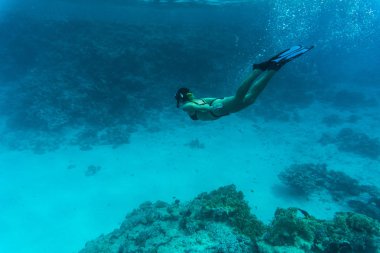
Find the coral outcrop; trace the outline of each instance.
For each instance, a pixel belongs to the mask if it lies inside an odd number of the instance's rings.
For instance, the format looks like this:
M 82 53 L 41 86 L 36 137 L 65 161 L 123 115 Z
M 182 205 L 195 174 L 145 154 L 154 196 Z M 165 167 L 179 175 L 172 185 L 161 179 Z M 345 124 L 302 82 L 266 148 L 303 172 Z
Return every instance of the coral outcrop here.
M 281 172 L 278 176 L 281 181 L 288 186 L 294 190 L 297 195 L 303 195 L 307 196 L 318 190 L 322 189 L 324 187 L 325 183 L 327 168 L 326 164 L 293 164 Z
M 377 138 L 371 137 L 364 133 L 356 131 L 350 128 L 342 128 L 335 136 L 326 133 L 322 135 L 319 142 L 323 145 L 333 144 L 341 151 L 350 153 L 358 155 L 362 157 L 371 159 L 376 160 L 380 158 L 380 140 Z
M 303 164 L 293 164 L 278 174 L 280 180 L 289 187 L 298 195 L 308 196 L 313 193 L 326 190 L 331 195 L 334 200 L 342 200 L 351 197 L 358 196 L 362 194 L 366 194 L 369 196 L 374 197 L 378 196 L 380 192 L 378 188 L 370 185 L 363 185 L 359 183 L 359 181 L 349 176 L 343 172 L 327 169 L 327 164 L 318 164 L 307 163 Z
M 87 243 L 84 249 L 79 253 L 120 253 L 155 252 L 161 253 L 178 252 L 199 252 L 222 253 L 232 252 L 261 253 L 339 253 L 353 252 L 358 253 L 377 253 L 380 247 L 376 243 L 380 235 L 380 226 L 378 222 L 367 216 L 355 213 L 337 213 L 332 221 L 319 220 L 299 208 L 277 209 L 274 219 L 269 225 L 265 225 L 252 214 L 242 192 L 236 190 L 235 185 L 229 185 L 208 193 L 202 193 L 190 202 L 182 203 L 178 200 L 171 204 L 160 201 L 154 203 L 146 202 L 127 216 L 120 228 Z
M 153 252 L 244 252 L 249 253 L 254 251 L 254 239 L 262 234 L 264 226 L 255 216 L 250 213 L 248 204 L 244 201 L 242 192 L 237 192 L 234 185 L 230 185 L 209 193 L 202 193 L 189 203 L 181 204 L 178 200 L 171 204 L 160 201 L 154 203 L 146 202 L 127 216 L 120 228 L 109 234 L 101 236 L 94 241 L 88 242 L 81 253 L 100 253 Z
M 308 163 L 304 164 L 293 164 L 281 172 L 278 176 L 283 183 L 292 190 L 291 192 L 298 196 L 311 197 L 314 193 L 327 192 L 331 196 L 333 200 L 351 207 L 353 211 L 363 214 L 380 221 L 380 191 L 378 187 L 371 185 L 364 185 L 359 183 L 359 181 L 349 176 L 343 172 L 328 169 L 326 164 L 317 164 Z

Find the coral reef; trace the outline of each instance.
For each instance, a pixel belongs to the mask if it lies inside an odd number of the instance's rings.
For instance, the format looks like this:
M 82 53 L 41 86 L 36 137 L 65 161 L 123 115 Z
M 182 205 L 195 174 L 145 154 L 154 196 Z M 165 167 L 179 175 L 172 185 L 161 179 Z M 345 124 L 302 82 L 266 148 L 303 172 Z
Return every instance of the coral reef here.
M 371 197 L 370 199 L 366 200 L 351 200 L 347 201 L 348 206 L 354 210 L 356 212 L 363 214 L 380 221 L 380 198 L 378 197 Z M 380 196 L 380 195 L 376 195 L 379 196 Z
M 316 219 L 311 217 L 310 215 L 306 215 L 298 209 L 294 208 L 284 209 L 278 208 L 275 213 L 275 217 L 270 225 L 266 235 L 266 241 L 275 246 L 294 246 L 296 247 L 310 250 L 312 245 L 310 242 L 314 242 L 316 240 L 315 236 L 317 229 L 321 229 L 322 225 Z
M 342 172 L 328 169 L 326 164 L 314 164 L 308 163 L 306 164 L 293 164 L 278 174 L 279 179 L 286 185 L 295 191 L 295 194 L 300 195 L 308 196 L 313 193 L 320 191 L 325 190 L 337 201 L 350 197 L 357 196 L 364 193 L 375 198 L 379 193 L 378 188 L 373 186 L 360 184 L 359 181 L 349 176 Z
M 309 215 L 305 215 L 303 210 L 301 213 L 298 208 L 279 209 L 275 212 L 275 217 L 270 226 L 266 235 L 266 241 L 272 245 L 281 246 L 291 246 L 304 251 L 300 252 L 322 252 L 326 253 L 353 252 L 357 253 L 372 252 L 377 252 L 377 247 L 376 242 L 372 239 L 380 236 L 380 224 L 371 218 L 361 214 L 344 212 L 337 213 L 332 221 L 327 221 L 319 220 Z
M 257 218 L 250 213 L 250 209 L 247 203 L 244 199 L 243 193 L 240 191 L 236 191 L 235 185 L 230 185 L 218 189 L 207 194 L 207 193 L 200 194 L 194 201 L 199 201 L 198 205 L 202 207 L 198 215 L 200 219 L 210 219 L 210 220 L 226 222 L 230 225 L 235 228 L 241 233 L 246 235 L 253 239 L 263 234 L 265 227 Z
M 178 200 L 171 204 L 160 201 L 154 203 L 146 202 L 127 216 L 121 227 L 110 234 L 99 238 L 86 244 L 86 248 L 80 253 L 133 252 L 242 252 L 251 253 L 254 249 L 254 243 L 249 236 L 255 237 L 262 233 L 263 225 L 250 213 L 248 205 L 244 200 L 242 192 L 237 192 L 234 186 L 226 186 L 210 193 L 202 193 L 192 201 L 182 205 Z M 242 227 L 250 226 L 249 230 Z
M 380 157 L 380 140 L 377 138 L 370 138 L 367 134 L 355 131 L 350 128 L 343 128 L 334 136 L 325 133 L 321 137 L 319 142 L 323 145 L 331 144 L 335 144 L 340 151 L 348 152 L 351 153 L 356 154 L 365 158 L 368 158 L 376 160 Z
M 293 190 L 292 193 L 298 196 L 303 196 L 308 197 L 314 193 L 325 191 L 331 195 L 332 199 L 340 203 L 345 203 L 356 212 L 363 214 L 380 221 L 380 189 L 376 186 L 360 184 L 358 180 L 352 178 L 344 173 L 339 171 L 329 170 L 325 164 L 294 164 L 284 170 L 278 175 L 280 180 L 291 189 Z
M 380 227 L 378 222 L 364 215 L 359 214 L 355 213 L 337 213 L 334 218 L 333 222 L 327 223 L 327 232 L 329 236 L 328 242 L 322 241 L 322 245 L 328 245 L 326 252 L 352 252 L 358 253 L 371 252 L 378 252 L 378 247 L 375 242 L 370 239 L 371 238 L 380 236 Z M 341 251 L 339 246 L 337 251 L 337 245 L 343 247 L 347 249 L 346 251 Z
M 287 168 L 278 175 L 279 179 L 285 184 L 292 188 L 296 192 L 294 193 L 307 196 L 316 191 L 323 189 L 325 184 L 325 180 L 327 169 L 327 164 L 294 164 Z
M 80 253 L 120 253 L 155 252 L 159 253 L 182 252 L 196 252 L 225 253 L 229 252 L 264 253 L 342 253 L 350 252 L 363 253 L 377 253 L 380 247 L 376 243 L 380 235 L 380 226 L 378 222 L 364 215 L 353 213 L 337 213 L 333 221 L 319 220 L 313 217 L 303 210 L 297 208 L 277 209 L 274 219 L 269 225 L 265 225 L 250 213 L 250 209 L 241 192 L 237 191 L 234 185 L 229 185 L 208 193 L 202 193 L 193 200 L 183 204 L 178 200 L 170 204 L 161 201 L 144 203 L 127 216 L 120 228 L 87 243 Z

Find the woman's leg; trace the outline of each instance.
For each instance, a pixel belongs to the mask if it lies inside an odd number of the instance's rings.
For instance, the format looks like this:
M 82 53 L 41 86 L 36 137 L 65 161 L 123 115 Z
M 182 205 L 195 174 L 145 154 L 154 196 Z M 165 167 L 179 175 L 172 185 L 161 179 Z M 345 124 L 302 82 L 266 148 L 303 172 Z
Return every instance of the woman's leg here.
M 236 93 L 234 98 L 236 103 L 243 103 L 246 96 L 253 83 L 258 76 L 263 73 L 263 71 L 258 69 L 256 69 L 246 78 L 248 79 L 244 80 L 240 87 L 238 89 Z
M 276 72 L 277 71 L 271 70 L 266 70 L 259 79 L 255 81 L 253 85 L 249 90 L 247 95 L 245 96 L 244 101 L 245 107 L 254 103 L 256 99 L 261 93 L 267 85 L 268 83 Z
M 242 84 L 238 89 L 235 96 L 227 97 L 223 99 L 224 111 L 227 113 L 233 113 L 241 110 L 252 104 L 257 97 L 265 87 L 270 79 L 274 75 L 276 71 L 270 70 L 264 71 L 257 69 L 255 69 Z M 259 76 L 262 74 L 261 78 Z M 259 77 L 258 81 L 256 79 Z

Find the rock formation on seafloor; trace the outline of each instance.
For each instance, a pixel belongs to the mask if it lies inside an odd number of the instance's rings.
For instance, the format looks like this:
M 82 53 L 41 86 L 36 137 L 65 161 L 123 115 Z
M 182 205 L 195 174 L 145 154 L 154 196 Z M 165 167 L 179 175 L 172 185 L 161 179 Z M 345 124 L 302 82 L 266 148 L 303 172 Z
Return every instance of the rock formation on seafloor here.
M 334 220 L 318 220 L 300 208 L 277 209 L 274 218 L 270 224 L 266 225 L 251 214 L 250 209 L 241 191 L 237 191 L 235 185 L 228 185 L 208 193 L 202 193 L 190 202 L 182 203 L 178 200 L 170 204 L 161 201 L 144 203 L 128 215 L 120 227 L 107 235 L 103 235 L 92 241 L 87 242 L 85 247 L 79 253 L 120 253 L 155 252 L 161 253 L 178 252 L 200 252 L 221 253 L 226 252 L 267 253 L 307 252 L 316 253 L 341 253 L 345 252 L 366 253 L 375 253 L 379 251 L 380 226 L 378 222 L 364 215 L 355 213 L 345 212 L 336 213 Z

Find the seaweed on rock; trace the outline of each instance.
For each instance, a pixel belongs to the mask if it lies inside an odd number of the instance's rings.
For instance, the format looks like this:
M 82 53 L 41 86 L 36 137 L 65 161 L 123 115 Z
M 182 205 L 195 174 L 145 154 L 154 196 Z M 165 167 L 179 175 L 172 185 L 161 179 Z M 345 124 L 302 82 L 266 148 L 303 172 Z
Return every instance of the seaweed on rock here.
M 319 220 L 311 216 L 307 216 L 299 215 L 299 209 L 293 208 L 284 209 L 278 208 L 275 214 L 275 217 L 270 226 L 266 235 L 266 241 L 275 246 L 292 246 L 305 252 L 337 253 L 342 252 L 369 253 L 375 253 L 377 249 L 376 241 L 374 239 L 380 237 L 380 224 L 372 218 L 357 213 L 343 212 L 336 213 L 333 221 L 329 221 Z
M 244 199 L 244 194 L 240 191 L 236 191 L 236 188 L 233 184 L 228 186 L 222 187 L 217 190 L 207 193 L 200 194 L 196 199 L 201 207 L 200 211 L 198 215 L 202 219 L 227 222 L 230 225 L 235 228 L 241 233 L 246 235 L 253 239 L 257 238 L 263 234 L 265 230 L 264 224 L 251 214 L 249 205 Z
M 316 231 L 322 227 L 322 224 L 314 218 L 310 216 L 305 216 L 301 213 L 300 213 L 298 208 L 290 208 L 286 209 L 278 208 L 275 213 L 275 217 L 269 227 L 267 231 L 266 237 L 266 241 L 275 246 L 294 246 L 296 247 L 310 250 L 313 244 L 316 239 Z

